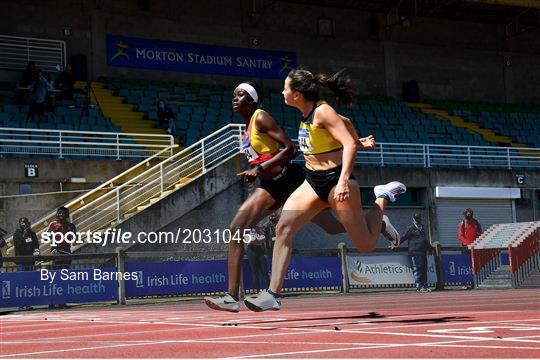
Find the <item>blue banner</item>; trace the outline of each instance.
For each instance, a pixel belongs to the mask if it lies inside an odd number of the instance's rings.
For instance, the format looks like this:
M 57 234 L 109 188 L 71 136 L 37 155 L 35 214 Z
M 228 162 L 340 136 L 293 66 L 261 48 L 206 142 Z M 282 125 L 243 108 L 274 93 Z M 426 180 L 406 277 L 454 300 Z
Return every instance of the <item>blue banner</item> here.
M 134 272 L 138 274 L 137 280 L 130 280 L 125 282 L 126 288 L 126 297 L 133 297 L 185 294 L 226 291 L 228 282 L 227 279 L 227 260 L 210 260 L 206 261 L 176 261 L 160 262 L 138 263 L 126 263 L 126 271 L 130 272 Z
M 467 254 L 442 254 L 442 264 L 444 275 L 444 283 L 454 283 L 473 282 L 472 265 L 471 255 Z M 508 253 L 501 253 L 500 257 L 501 265 L 509 265 Z
M 287 271 L 283 287 L 288 288 L 321 287 L 340 286 L 342 283 L 342 276 L 340 259 L 337 256 L 333 257 L 311 257 L 297 256 L 292 258 L 291 262 Z
M 333 287 L 342 285 L 342 279 L 341 264 L 338 257 L 319 257 L 293 256 L 285 277 L 283 288 L 299 288 L 322 287 Z M 251 270 L 247 261 L 244 265 L 244 285 L 245 289 L 254 289 Z M 267 258 L 268 269 L 271 270 L 271 261 Z
M 111 268 L 106 269 L 52 270 L 9 272 L 0 273 L 0 282 L 2 289 L 0 308 L 41 305 L 111 301 L 116 301 L 118 293 L 118 283 L 114 275 L 117 269 Z
M 442 264 L 444 275 L 444 283 L 460 283 L 471 282 L 473 281 L 472 270 L 472 263 L 470 255 L 460 254 L 442 254 Z
M 136 38 L 113 35 L 107 35 L 107 62 L 109 66 L 138 68 L 182 72 L 242 76 L 248 78 L 271 78 L 284 79 L 292 68 L 296 68 L 296 54 L 292 52 L 260 50 L 176 42 Z
M 501 258 L 501 265 L 509 265 L 509 258 L 508 253 L 504 252 L 503 253 L 502 252 L 500 256 Z

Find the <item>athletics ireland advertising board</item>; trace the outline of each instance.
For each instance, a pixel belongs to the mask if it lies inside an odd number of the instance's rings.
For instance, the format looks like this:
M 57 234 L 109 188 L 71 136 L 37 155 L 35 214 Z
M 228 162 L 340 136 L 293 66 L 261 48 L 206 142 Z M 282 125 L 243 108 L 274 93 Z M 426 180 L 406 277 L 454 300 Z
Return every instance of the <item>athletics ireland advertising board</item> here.
M 390 255 L 358 256 L 347 256 L 347 266 L 350 285 L 361 285 L 363 286 L 376 285 L 414 284 L 415 282 L 409 258 L 407 254 L 394 254 Z M 433 256 L 428 256 L 428 283 L 436 283 L 436 273 Z

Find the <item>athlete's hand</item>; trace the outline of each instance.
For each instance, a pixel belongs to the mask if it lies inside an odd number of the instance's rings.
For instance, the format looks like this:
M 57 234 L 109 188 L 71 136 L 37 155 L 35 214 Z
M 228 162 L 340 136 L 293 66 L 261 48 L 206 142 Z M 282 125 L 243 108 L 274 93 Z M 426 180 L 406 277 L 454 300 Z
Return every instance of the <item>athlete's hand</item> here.
M 360 147 L 365 150 L 368 149 L 374 149 L 376 146 L 376 141 L 373 135 L 369 135 L 368 137 L 360 138 L 359 139 Z
M 349 192 L 349 181 L 347 180 L 340 180 L 334 189 L 334 198 L 337 202 L 341 202 L 344 201 L 349 198 L 350 193 Z
M 255 181 L 258 175 L 257 169 L 256 168 L 252 168 L 239 173 L 238 172 L 237 176 L 244 176 L 245 183 L 246 182 L 251 182 Z

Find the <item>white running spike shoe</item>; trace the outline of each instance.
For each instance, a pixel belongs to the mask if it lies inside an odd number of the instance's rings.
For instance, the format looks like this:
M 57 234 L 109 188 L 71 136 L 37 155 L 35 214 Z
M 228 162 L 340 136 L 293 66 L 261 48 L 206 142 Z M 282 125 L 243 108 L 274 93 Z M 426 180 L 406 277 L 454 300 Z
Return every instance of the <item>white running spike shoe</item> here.
M 215 310 L 225 311 L 232 312 L 239 312 L 240 308 L 239 301 L 236 301 L 230 294 L 226 294 L 226 295 L 218 297 L 205 297 L 204 300 L 206 305 L 211 308 Z
M 391 223 L 387 215 L 383 215 L 382 219 L 381 232 L 382 235 L 385 236 L 392 246 L 392 247 L 396 247 L 399 246 L 400 242 L 400 236 L 398 232 L 395 228 Z
M 281 306 L 281 302 L 279 298 L 277 298 L 271 294 L 266 290 L 261 290 L 256 297 L 248 297 L 243 301 L 248 309 L 255 312 L 260 312 L 269 310 L 273 310 L 275 311 L 280 310 Z
M 384 185 L 378 185 L 374 187 L 374 192 L 376 197 L 378 198 L 382 196 L 386 196 L 390 202 L 394 202 L 396 199 L 396 195 L 402 194 L 406 192 L 406 187 L 403 183 L 396 181 L 391 182 Z

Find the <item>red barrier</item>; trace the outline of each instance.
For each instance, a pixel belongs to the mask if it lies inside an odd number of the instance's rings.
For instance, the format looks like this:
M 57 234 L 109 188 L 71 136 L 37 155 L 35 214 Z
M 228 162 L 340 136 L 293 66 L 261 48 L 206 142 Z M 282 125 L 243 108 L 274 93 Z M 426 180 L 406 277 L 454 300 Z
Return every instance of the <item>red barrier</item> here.
M 510 266 L 510 271 L 512 274 L 516 273 L 525 262 L 532 257 L 538 252 L 540 251 L 539 232 L 538 228 L 524 240 L 520 244 L 514 245 L 516 246 L 510 245 L 508 246 Z
M 472 266 L 473 274 L 475 275 L 479 274 L 482 269 L 494 258 L 499 255 L 500 251 L 499 249 L 478 249 L 472 248 L 471 251 L 472 262 Z

